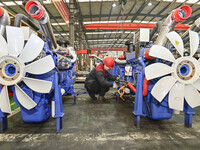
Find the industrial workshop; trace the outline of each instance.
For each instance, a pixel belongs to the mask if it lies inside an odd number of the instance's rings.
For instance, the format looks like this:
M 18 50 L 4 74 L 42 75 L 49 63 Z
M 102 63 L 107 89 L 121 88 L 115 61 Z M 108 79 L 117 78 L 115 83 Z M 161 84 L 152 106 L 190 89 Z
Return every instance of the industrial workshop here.
M 200 150 L 200 145 L 200 94 L 200 0 L 0 0 L 0 150 Z

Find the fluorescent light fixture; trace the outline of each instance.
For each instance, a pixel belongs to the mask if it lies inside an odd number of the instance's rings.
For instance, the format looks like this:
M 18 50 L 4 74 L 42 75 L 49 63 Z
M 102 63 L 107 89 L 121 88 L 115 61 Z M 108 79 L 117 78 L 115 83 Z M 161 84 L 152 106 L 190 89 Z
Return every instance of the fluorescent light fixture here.
M 150 23 L 147 21 L 141 21 L 141 23 Z
M 125 33 L 129 34 L 130 33 L 135 33 L 131 31 L 125 31 Z
M 158 22 L 151 22 L 153 21 L 149 22 L 150 23 L 154 23 L 154 24 Z
M 66 23 L 57 23 L 60 25 L 66 25 Z
M 0 5 L 0 6 L 4 6 L 1 2 Z
M 66 23 L 52 23 L 53 26 L 64 25 L 66 25 Z
M 45 4 L 51 4 L 51 0 L 46 0 L 42 2 Z
M 53 26 L 58 25 L 58 23 L 51 23 Z
M 69 33 L 62 33 L 61 35 L 66 36 L 64 35 L 69 35 Z
M 54 36 L 59 36 L 63 35 L 64 36 L 69 35 L 69 33 L 61 33 L 61 35 L 59 34 L 54 34 Z
M 138 20 L 134 20 L 133 23 L 139 23 L 142 22 Z

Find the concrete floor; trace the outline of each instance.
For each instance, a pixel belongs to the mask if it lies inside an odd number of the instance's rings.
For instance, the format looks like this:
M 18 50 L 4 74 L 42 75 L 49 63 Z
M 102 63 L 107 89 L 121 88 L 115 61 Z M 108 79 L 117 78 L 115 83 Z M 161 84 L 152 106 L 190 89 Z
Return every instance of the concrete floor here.
M 64 97 L 63 106 L 65 115 L 63 119 L 63 123 L 64 129 L 62 133 L 56 133 L 56 119 L 51 118 L 44 123 L 36 124 L 32 124 L 24 123 L 21 119 L 20 113 L 17 114 L 9 119 L 8 124 L 8 131 L 0 134 L 0 150 L 9 150 L 13 149 L 22 150 L 32 149 L 37 150 L 61 150 L 112 150 L 155 150 L 160 149 L 173 150 L 189 150 L 200 149 L 200 109 L 197 107 L 193 120 L 193 127 L 189 129 L 184 127 L 184 117 L 183 113 L 179 115 L 174 115 L 171 119 L 167 120 L 154 121 L 147 118 L 141 118 L 141 129 L 133 128 L 133 117 L 132 113 L 133 109 L 133 104 L 130 99 L 125 102 L 115 103 L 115 96 L 112 95 L 113 89 L 105 96 L 111 100 L 111 104 L 93 104 L 87 94 L 82 94 L 77 97 L 77 104 L 73 106 L 73 97 L 70 96 Z M 84 84 L 76 84 L 75 87 L 81 88 Z

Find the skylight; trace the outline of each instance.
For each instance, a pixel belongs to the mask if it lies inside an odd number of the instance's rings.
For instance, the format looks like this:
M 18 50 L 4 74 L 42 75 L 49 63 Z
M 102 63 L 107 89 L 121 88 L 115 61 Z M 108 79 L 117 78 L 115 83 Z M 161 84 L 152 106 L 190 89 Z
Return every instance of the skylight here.
M 9 6 L 16 5 L 14 2 L 10 1 L 8 2 L 2 2 L 6 5 Z
M 199 0 L 189 0 L 185 3 L 189 3 L 192 4 L 197 2 Z

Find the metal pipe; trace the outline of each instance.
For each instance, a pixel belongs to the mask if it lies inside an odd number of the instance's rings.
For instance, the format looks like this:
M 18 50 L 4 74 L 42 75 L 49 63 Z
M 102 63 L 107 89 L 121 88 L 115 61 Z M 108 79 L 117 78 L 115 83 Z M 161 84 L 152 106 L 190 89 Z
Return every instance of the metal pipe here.
M 187 43 L 189 40 L 189 30 L 193 31 L 198 33 L 200 30 L 200 16 L 199 18 L 195 20 L 194 24 L 184 33 L 183 34 L 181 37 L 182 37 L 183 41 L 183 43 Z
M 36 1 L 31 0 L 27 2 L 25 6 L 26 12 L 33 18 L 39 21 L 40 24 L 44 33 L 48 39 L 49 38 L 51 41 L 52 45 L 51 45 L 54 50 L 58 50 L 59 47 L 56 41 L 55 37 L 53 33 L 52 27 L 51 25 L 49 16 L 45 9 L 40 3 Z
M 73 48 L 65 48 L 58 45 L 55 37 L 53 31 L 50 21 L 49 15 L 48 14 L 44 7 L 38 2 L 33 0 L 31 0 L 27 2 L 25 6 L 26 12 L 33 18 L 39 21 L 40 24 L 44 33 L 47 36 L 45 37 L 51 41 L 51 47 L 53 50 L 53 52 L 58 52 L 68 54 L 72 56 L 73 58 L 70 62 L 74 63 L 76 61 L 77 57 L 77 56 Z
M 5 30 L 5 27 L 3 26 L 10 25 L 10 18 L 6 10 L 1 7 L 0 8 L 0 34 L 3 35 L 4 35 L 5 31 L 4 33 Z
M 6 10 L 1 7 L 0 8 L 0 27 L 2 25 L 7 26 L 5 25 L 10 25 L 10 18 Z
M 104 60 L 99 57 L 93 54 L 91 56 L 98 59 L 98 60 L 102 61 Z
M 116 57 L 115 62 L 116 64 L 123 65 L 127 64 L 126 60 L 121 60 L 117 58 Z
M 160 31 L 156 40 L 155 44 L 158 45 L 163 45 L 163 46 L 165 45 L 167 41 L 166 34 L 178 23 L 188 18 L 189 17 L 190 17 L 192 11 L 190 6 L 186 5 L 182 6 L 174 10 L 166 19 L 163 24 L 163 26 Z
M 162 21 L 158 21 L 152 30 L 151 29 L 150 36 L 150 41 L 151 41 L 154 35 L 158 30 L 159 32 L 159 28 L 160 29 L 162 25 Z
M 20 13 L 16 15 L 14 23 L 14 26 L 19 27 L 20 27 L 22 21 L 23 21 L 31 27 L 36 31 L 40 30 L 39 29 L 39 27 L 29 19 L 23 14 Z

